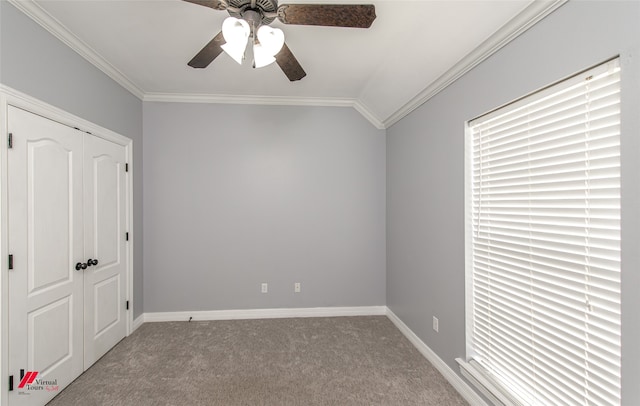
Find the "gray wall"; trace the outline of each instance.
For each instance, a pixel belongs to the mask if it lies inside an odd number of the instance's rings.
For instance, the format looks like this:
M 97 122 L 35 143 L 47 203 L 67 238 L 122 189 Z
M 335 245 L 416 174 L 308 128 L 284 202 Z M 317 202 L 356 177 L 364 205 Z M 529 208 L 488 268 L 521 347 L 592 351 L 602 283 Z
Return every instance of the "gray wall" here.
M 157 103 L 144 102 L 144 191 L 145 263 L 144 286 L 145 312 L 234 309 L 385 305 L 385 132 L 377 130 L 354 110 L 339 108 Z M 293 294 L 293 282 L 302 282 L 302 293 Z M 261 282 L 269 283 L 269 294 L 260 293 Z
M 4 0 L 0 0 L 0 83 L 22 92 L 96 124 L 133 139 L 134 171 L 134 223 L 133 233 L 135 237 L 134 266 L 134 318 L 142 313 L 143 238 L 142 219 L 142 102 L 10 4 Z
M 387 131 L 387 304 L 408 326 L 457 373 L 455 358 L 465 356 L 464 152 L 464 125 L 465 121 L 541 87 L 619 54 L 623 54 L 622 135 L 622 188 L 623 346 L 623 405 L 637 405 L 640 400 L 640 356 L 638 348 L 640 341 L 640 296 L 636 293 L 640 282 L 639 242 L 640 238 L 640 194 L 638 176 L 640 172 L 640 84 L 640 2 L 606 1 L 573 1 L 568 3 Z M 439 317 L 439 334 L 430 329 L 432 315 Z
M 352 109 L 146 103 L 141 102 L 5 1 L 0 1 L 0 82 L 126 136 L 134 139 L 134 234 L 136 238 L 134 273 L 135 316 L 145 312 L 250 308 L 380 305 L 386 304 L 456 372 L 455 358 L 465 356 L 464 295 L 464 122 L 488 110 L 615 55 L 623 54 L 623 138 L 622 167 L 623 243 L 623 404 L 630 405 L 640 401 L 640 294 L 640 246 L 640 133 L 639 1 L 571 1 L 387 131 L 385 163 L 385 132 L 376 130 Z M 431 330 L 431 316 L 440 318 L 440 334 Z M 303 282 L 301 294 L 292 293 L 292 283 Z M 270 293 L 259 293 L 260 282 L 269 282 Z M 147 233 L 143 252 L 142 231 Z

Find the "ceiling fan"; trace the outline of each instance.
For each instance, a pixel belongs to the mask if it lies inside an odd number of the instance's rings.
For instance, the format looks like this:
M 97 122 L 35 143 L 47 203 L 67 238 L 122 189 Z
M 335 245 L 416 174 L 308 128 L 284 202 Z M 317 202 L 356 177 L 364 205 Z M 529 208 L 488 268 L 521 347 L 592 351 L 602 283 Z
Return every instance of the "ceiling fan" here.
M 284 33 L 280 30 L 269 26 L 276 19 L 285 24 L 364 28 L 369 28 L 376 17 L 374 5 L 300 4 L 285 4 L 278 6 L 278 0 L 182 0 L 184 1 L 217 10 L 226 11 L 231 15 L 224 21 L 222 30 L 187 64 L 194 68 L 206 68 L 223 50 L 235 59 L 237 63 L 242 63 L 249 38 L 253 40 L 254 67 L 260 67 L 276 62 L 291 82 L 305 78 L 306 73 L 284 41 Z

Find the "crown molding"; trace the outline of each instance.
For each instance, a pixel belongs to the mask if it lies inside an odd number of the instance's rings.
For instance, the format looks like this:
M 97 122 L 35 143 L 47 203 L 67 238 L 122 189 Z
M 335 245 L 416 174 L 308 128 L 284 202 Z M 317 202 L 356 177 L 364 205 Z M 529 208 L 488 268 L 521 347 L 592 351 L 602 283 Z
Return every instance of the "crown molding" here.
M 387 128 L 384 124 L 369 108 L 366 104 L 359 100 L 355 100 L 353 107 L 356 110 L 373 125 L 379 130 L 383 130 Z
M 267 96 L 249 95 L 209 94 L 164 93 L 157 93 L 151 92 L 145 94 L 141 100 L 151 102 L 166 102 L 189 103 L 209 103 L 232 104 L 249 104 L 272 105 L 309 106 L 340 107 L 351 107 L 355 104 L 355 99 L 341 98 L 320 98 L 298 97 Z
M 197 103 L 246 104 L 304 106 L 352 107 L 378 129 L 386 129 L 396 123 L 443 90 L 458 79 L 568 1 L 569 0 L 536 0 L 487 39 L 478 47 L 464 57 L 451 68 L 396 111 L 383 120 L 359 99 L 256 96 L 201 94 L 149 93 L 144 91 L 97 52 L 77 37 L 55 18 L 50 15 L 33 0 L 6 0 L 53 35 L 134 95 L 144 101 Z
M 362 103 L 356 99 L 340 98 L 320 98 L 298 97 L 289 97 L 242 95 L 188 94 L 176 93 L 146 93 L 142 100 L 146 102 L 163 102 L 186 103 L 209 103 L 232 104 L 259 105 L 311 106 L 332 107 L 352 107 L 378 129 L 385 129 L 381 121 Z
M 62 24 L 43 9 L 34 1 L 27 0 L 6 0 L 29 17 L 54 36 L 123 87 L 138 98 L 142 100 L 144 95 L 144 91 L 97 52 L 77 37 Z
M 451 84 L 475 67 L 551 13 L 566 3 L 569 0 L 535 0 L 529 6 L 504 25 L 481 44 L 438 78 L 395 112 L 383 121 L 384 128 L 388 128 L 400 120 L 446 88 Z

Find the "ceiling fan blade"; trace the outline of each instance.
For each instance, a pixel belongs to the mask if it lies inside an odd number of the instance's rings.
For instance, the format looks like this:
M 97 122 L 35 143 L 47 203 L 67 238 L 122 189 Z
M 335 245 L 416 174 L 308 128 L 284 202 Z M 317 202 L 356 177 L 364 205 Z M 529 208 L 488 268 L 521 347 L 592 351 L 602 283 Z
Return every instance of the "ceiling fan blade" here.
M 280 52 L 275 56 L 276 62 L 280 67 L 287 77 L 293 82 L 301 79 L 305 77 L 306 73 L 301 66 L 291 51 L 285 43 L 282 48 Z
M 218 0 L 183 0 L 183 1 L 211 8 L 217 10 L 224 10 L 226 9 L 226 5 L 222 2 Z
M 225 42 L 222 32 L 220 32 L 196 55 L 194 56 L 192 60 L 188 62 L 188 65 L 194 68 L 205 68 L 223 51 L 221 47 Z
M 285 24 L 328 26 L 366 28 L 370 27 L 376 17 L 374 5 L 345 5 L 323 4 L 284 4 L 278 8 L 277 13 L 279 20 Z

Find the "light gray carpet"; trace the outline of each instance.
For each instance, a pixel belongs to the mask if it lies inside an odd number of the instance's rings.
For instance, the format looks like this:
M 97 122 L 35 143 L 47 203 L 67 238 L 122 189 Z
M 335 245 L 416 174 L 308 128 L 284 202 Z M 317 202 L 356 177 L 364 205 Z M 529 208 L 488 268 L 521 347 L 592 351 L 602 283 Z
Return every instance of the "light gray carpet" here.
M 443 406 L 467 404 L 446 380 L 413 346 L 385 316 L 358 317 L 147 323 L 121 342 L 50 402 L 50 406 L 73 405 L 229 405 L 436 405 Z

